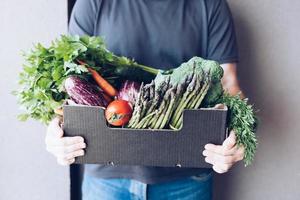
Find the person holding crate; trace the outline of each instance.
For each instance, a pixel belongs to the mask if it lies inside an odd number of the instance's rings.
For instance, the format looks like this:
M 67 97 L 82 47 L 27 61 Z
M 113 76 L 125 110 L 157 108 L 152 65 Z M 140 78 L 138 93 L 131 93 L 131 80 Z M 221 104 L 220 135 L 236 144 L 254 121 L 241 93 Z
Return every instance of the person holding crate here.
M 224 71 L 222 82 L 223 87 L 233 96 L 241 91 L 238 81 L 237 72 L 238 53 L 233 21 L 229 8 L 225 0 L 123 0 L 77 0 L 70 19 L 69 30 L 70 34 L 79 35 L 103 36 L 109 50 L 116 54 L 133 58 L 139 63 L 159 68 L 176 66 L 194 56 L 200 56 L 204 58 L 219 61 Z M 86 164 L 82 189 L 83 200 L 136 199 L 153 199 L 208 200 L 212 198 L 212 169 L 151 167 L 137 166 L 110 166 Z M 58 118 L 54 118 L 47 128 L 46 142 L 47 150 L 57 158 L 57 162 L 62 165 L 70 165 L 75 161 L 75 157 L 83 156 L 86 145 L 82 137 L 65 137 Z M 206 144 L 203 153 L 206 162 L 211 164 L 214 171 L 218 173 L 225 173 L 237 162 L 244 158 L 244 147 L 236 145 L 236 138 L 233 130 L 222 145 Z M 199 160 L 202 155 L 199 151 Z

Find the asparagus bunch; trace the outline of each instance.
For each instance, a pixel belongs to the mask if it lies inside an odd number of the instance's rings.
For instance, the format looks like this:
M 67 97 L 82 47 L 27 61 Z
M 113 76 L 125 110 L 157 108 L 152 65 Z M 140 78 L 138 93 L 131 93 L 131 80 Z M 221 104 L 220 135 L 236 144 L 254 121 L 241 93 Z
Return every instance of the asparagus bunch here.
M 134 109 L 132 117 L 128 125 L 128 127 L 132 128 L 141 129 L 145 128 L 160 129 L 164 128 L 169 121 L 172 113 L 173 113 L 175 100 L 176 86 L 169 85 L 169 80 L 166 80 L 156 89 L 154 81 L 149 84 L 143 86 L 143 83 L 140 89 L 138 97 L 134 106 Z
M 165 79 L 156 86 L 154 80 L 149 84 L 141 86 L 138 97 L 134 106 L 134 111 L 131 119 L 127 127 L 139 129 L 143 128 L 158 129 L 162 129 L 168 126 L 173 129 L 181 129 L 183 122 L 183 113 L 184 109 L 195 109 L 199 108 L 210 86 L 211 81 L 211 77 L 210 73 L 193 69 L 191 73 L 185 76 L 183 82 L 175 84 L 176 85 L 170 83 L 171 76 L 165 76 Z
M 188 83 L 188 84 L 183 94 L 178 100 L 178 105 L 170 121 L 170 127 L 173 129 L 181 129 L 183 124 L 183 113 L 184 109 L 198 109 L 200 106 L 207 92 L 210 87 L 211 82 L 211 78 L 209 74 L 202 71 L 199 73 L 193 73 L 191 76 L 191 81 L 186 83 Z

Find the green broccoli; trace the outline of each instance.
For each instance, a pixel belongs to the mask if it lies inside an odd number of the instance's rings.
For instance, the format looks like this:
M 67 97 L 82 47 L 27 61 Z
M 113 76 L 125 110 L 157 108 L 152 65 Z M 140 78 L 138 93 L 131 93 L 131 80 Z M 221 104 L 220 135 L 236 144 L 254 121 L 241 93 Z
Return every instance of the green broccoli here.
M 206 60 L 200 57 L 193 57 L 187 62 L 183 63 L 178 67 L 174 69 L 170 70 L 164 71 L 161 70 L 155 79 L 156 85 L 159 85 L 165 80 L 166 76 L 170 76 L 170 83 L 174 85 L 180 84 L 181 83 L 185 81 L 185 77 L 192 74 L 193 72 L 202 75 L 205 73 L 210 75 L 212 83 L 219 83 L 223 75 L 223 70 L 221 66 L 215 61 L 210 60 Z

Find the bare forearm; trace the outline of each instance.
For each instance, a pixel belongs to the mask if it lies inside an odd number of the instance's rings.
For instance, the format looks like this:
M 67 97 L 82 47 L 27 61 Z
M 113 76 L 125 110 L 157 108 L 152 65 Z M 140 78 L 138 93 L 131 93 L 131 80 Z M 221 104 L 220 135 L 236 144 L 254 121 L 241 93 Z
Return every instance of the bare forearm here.
M 244 96 L 240 87 L 237 75 L 237 69 L 236 63 L 225 63 L 227 64 L 222 64 L 221 67 L 223 68 L 224 72 L 224 74 L 222 80 L 222 85 L 225 91 L 231 95 L 235 95 L 239 93 L 241 93 L 241 98 L 244 98 Z
M 241 98 L 244 98 L 244 95 L 239 85 L 226 85 L 222 84 L 225 91 L 227 91 L 230 95 L 234 96 L 235 95 L 240 94 Z

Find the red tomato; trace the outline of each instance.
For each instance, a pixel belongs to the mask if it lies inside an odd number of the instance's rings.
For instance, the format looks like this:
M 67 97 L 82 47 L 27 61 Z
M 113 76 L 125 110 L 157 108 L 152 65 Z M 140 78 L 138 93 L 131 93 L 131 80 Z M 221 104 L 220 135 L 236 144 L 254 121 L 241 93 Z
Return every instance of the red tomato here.
M 114 100 L 108 105 L 105 111 L 105 117 L 109 124 L 116 126 L 121 126 L 126 125 L 129 121 L 132 115 L 132 108 L 129 102 L 124 100 Z

